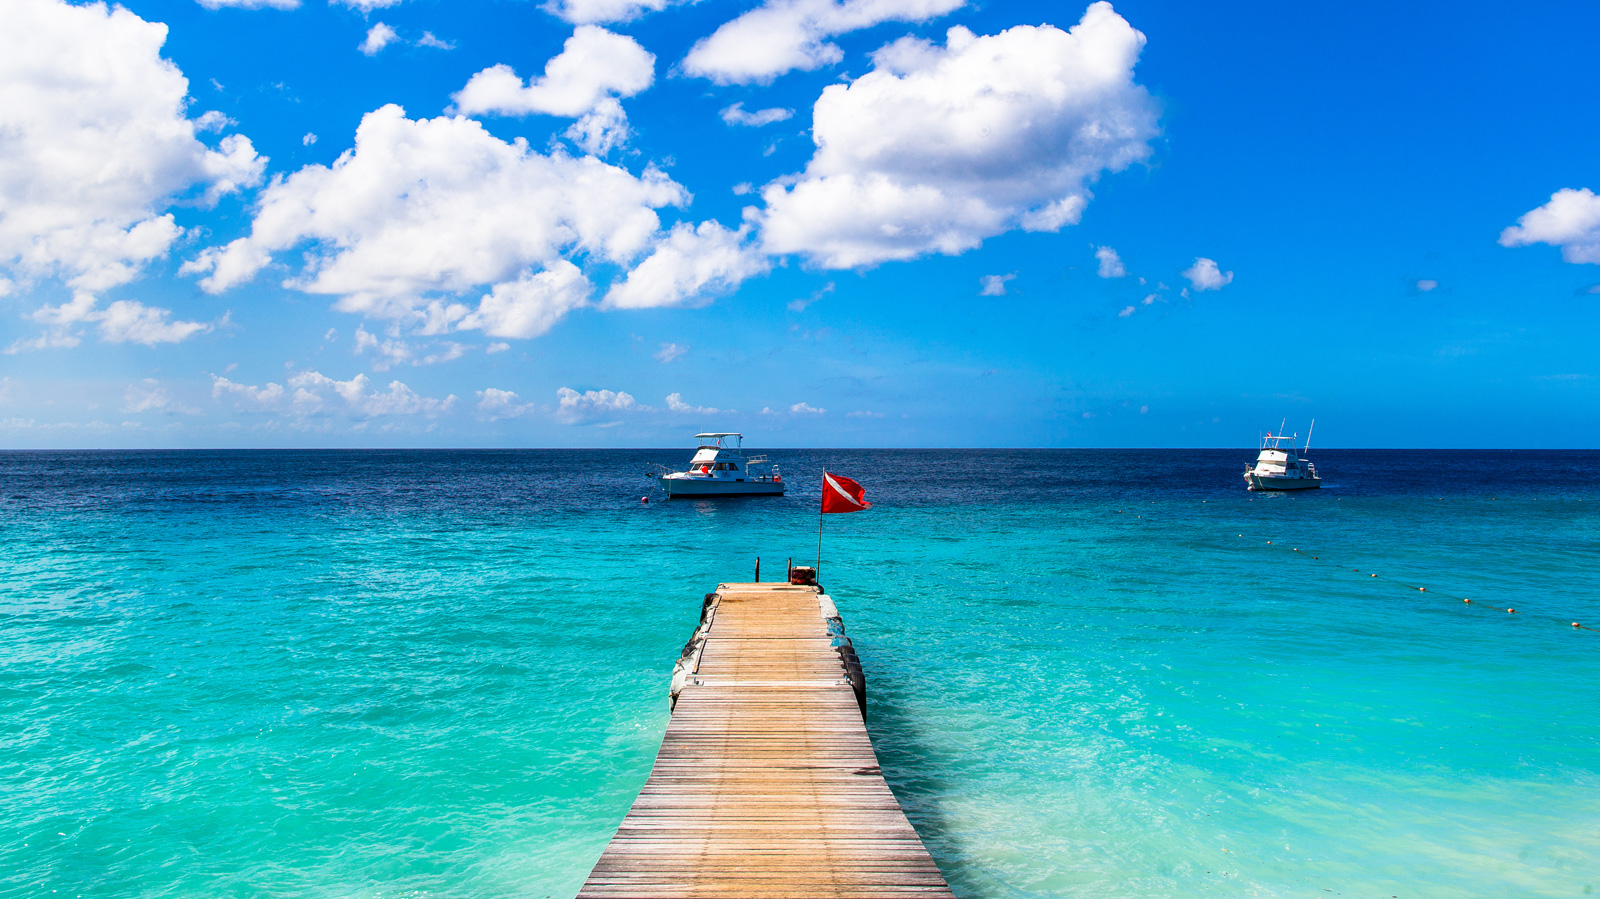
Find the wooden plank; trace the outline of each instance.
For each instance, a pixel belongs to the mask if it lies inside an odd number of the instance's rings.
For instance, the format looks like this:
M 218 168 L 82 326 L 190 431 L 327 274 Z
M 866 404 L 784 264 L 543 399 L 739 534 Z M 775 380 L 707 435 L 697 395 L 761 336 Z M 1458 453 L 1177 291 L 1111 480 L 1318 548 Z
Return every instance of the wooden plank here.
M 582 899 L 831 899 L 855 897 L 954 899 L 947 885 L 883 779 L 847 673 L 819 611 L 816 588 L 774 584 L 722 584 L 714 599 L 697 665 L 684 682 L 650 777 L 578 895 Z

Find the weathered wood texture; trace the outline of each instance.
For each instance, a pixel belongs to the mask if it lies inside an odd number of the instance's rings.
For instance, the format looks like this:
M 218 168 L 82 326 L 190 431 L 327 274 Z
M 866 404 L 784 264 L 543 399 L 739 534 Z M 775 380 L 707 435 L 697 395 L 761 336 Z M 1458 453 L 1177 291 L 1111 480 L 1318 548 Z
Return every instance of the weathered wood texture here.
M 578 895 L 582 899 L 667 899 L 671 897 L 810 899 L 841 897 L 953 897 L 882 777 L 851 686 L 819 610 L 817 588 L 771 584 L 721 584 L 712 602 L 698 663 L 682 687 L 650 778 Z

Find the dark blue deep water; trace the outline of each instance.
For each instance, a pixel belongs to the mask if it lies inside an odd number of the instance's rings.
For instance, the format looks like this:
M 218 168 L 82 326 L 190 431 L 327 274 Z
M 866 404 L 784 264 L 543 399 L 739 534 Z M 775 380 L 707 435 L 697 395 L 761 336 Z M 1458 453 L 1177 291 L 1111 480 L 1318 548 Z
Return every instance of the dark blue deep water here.
M 813 558 L 822 467 L 861 480 L 875 509 L 828 518 L 822 579 L 844 614 L 869 678 L 868 725 L 891 783 L 959 897 L 1589 896 L 1600 883 L 1600 630 L 1600 590 L 1600 452 L 1315 451 L 1326 488 L 1297 495 L 1247 494 L 1239 473 L 1254 451 L 1240 451 L 1064 450 L 772 451 L 792 486 L 787 498 L 639 503 L 649 463 L 683 464 L 689 451 L 40 452 L 0 454 L 0 896 L 191 897 L 566 897 L 575 892 L 646 777 L 667 718 L 666 680 L 708 589 Z

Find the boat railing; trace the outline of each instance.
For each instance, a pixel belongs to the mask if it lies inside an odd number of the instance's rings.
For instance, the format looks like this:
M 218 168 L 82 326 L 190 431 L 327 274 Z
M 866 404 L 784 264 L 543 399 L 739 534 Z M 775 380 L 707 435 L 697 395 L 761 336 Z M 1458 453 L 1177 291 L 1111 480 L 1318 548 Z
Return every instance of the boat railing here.
M 746 479 L 758 482 L 782 482 L 781 474 L 778 466 L 767 462 L 763 459 L 761 463 L 769 466 L 768 472 L 759 474 L 748 466 L 757 462 L 754 458 L 747 462 L 745 471 Z

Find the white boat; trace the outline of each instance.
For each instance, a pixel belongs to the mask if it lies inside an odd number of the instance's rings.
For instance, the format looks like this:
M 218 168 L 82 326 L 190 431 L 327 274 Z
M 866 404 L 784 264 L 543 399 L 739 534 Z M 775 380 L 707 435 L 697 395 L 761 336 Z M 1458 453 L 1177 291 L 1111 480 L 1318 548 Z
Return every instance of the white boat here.
M 742 450 L 742 435 L 737 433 L 704 433 L 696 435 L 699 445 L 686 471 L 676 472 L 664 471 L 654 476 L 669 497 L 693 497 L 783 495 L 785 488 L 779 469 L 764 456 L 746 458 Z
M 1321 480 L 1314 465 L 1300 456 L 1302 450 L 1296 447 L 1297 435 L 1285 436 L 1280 432 L 1275 436 L 1269 432 L 1263 439 L 1257 460 L 1253 466 L 1247 465 L 1243 474 L 1248 490 L 1278 491 L 1320 488 Z

